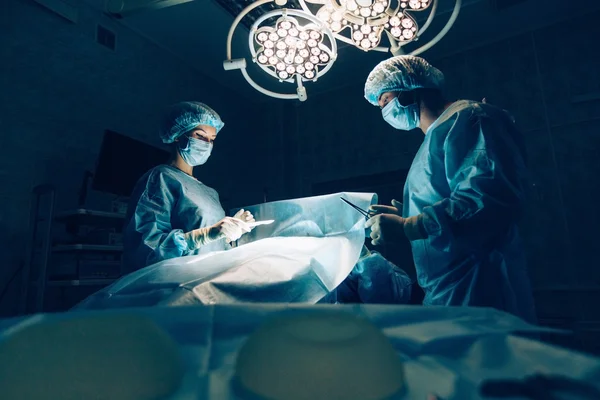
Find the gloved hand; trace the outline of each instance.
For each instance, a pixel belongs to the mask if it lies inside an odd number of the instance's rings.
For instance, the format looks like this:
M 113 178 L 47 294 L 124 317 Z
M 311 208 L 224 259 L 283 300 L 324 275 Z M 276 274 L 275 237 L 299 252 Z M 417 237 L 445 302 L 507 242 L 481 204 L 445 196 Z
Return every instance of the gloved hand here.
M 239 239 L 244 233 L 248 233 L 251 230 L 247 223 L 239 219 L 230 217 L 226 217 L 210 227 L 199 228 L 185 234 L 185 238 L 189 248 L 192 249 L 196 249 L 206 244 L 219 239 L 225 238 L 228 243 Z
M 218 229 L 220 236 L 225 238 L 228 243 L 234 241 L 238 240 L 242 235 L 251 231 L 251 229 L 246 222 L 240 219 L 233 217 L 226 217 L 214 225 L 213 224 L 214 229 Z
M 369 214 L 391 214 L 399 216 L 402 216 L 402 211 L 403 207 L 402 203 L 401 203 L 396 200 L 391 200 L 392 206 L 382 205 L 373 205 L 369 207 Z
M 250 223 L 255 222 L 255 218 L 254 217 L 249 211 L 245 211 L 244 209 L 240 209 L 234 216 L 233 218 L 239 219 L 246 223 Z
M 366 224 L 366 228 L 371 228 L 371 232 L 370 236 L 372 240 L 372 245 L 376 246 L 384 244 L 389 244 L 398 241 L 405 237 L 404 232 L 404 219 L 398 215 L 390 214 L 378 214 L 369 219 Z
M 368 220 L 365 226 L 367 228 L 371 228 L 371 237 L 373 245 L 389 244 L 407 238 L 412 241 L 415 240 L 423 239 L 427 236 L 421 224 L 420 216 L 405 218 L 401 217 L 402 211 L 402 204 L 395 200 L 392 200 L 392 206 L 380 205 L 374 205 L 369 208 L 370 213 L 376 214 Z

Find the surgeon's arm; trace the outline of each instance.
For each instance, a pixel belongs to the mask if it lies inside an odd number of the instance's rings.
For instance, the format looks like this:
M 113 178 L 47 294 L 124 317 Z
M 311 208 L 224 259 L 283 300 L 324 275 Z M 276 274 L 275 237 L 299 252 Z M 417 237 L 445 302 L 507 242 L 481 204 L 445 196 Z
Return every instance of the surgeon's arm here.
M 137 225 L 136 230 L 142 234 L 143 244 L 151 250 L 146 261 L 146 266 L 164 260 L 188 255 L 203 246 L 214 241 L 224 239 L 228 242 L 237 240 L 245 233 L 250 231 L 248 225 L 243 221 L 236 218 L 226 217 L 211 226 L 196 229 L 189 232 L 184 232 L 179 229 L 173 229 L 171 225 L 171 211 L 175 200 L 167 190 L 162 195 L 152 197 L 145 193 L 141 198 L 136 209 L 135 221 Z
M 169 191 L 166 190 L 157 195 L 147 192 L 143 193 L 136 207 L 135 213 L 133 217 L 135 221 L 135 229 L 142 237 L 142 245 L 146 247 L 149 251 L 146 261 L 146 265 L 150 265 L 163 260 L 184 256 L 189 254 L 193 250 L 183 231 L 179 229 L 173 229 L 171 223 L 171 213 L 176 200 Z
M 521 175 L 525 172 L 524 159 L 524 149 L 517 144 L 516 130 L 509 132 L 503 129 L 514 129 L 505 121 L 493 120 L 487 117 L 459 115 L 448 133 L 444 143 L 445 170 L 448 184 L 451 191 L 451 196 L 423 209 L 423 214 L 406 219 L 405 231 L 411 241 L 433 236 L 444 237 L 453 240 L 459 240 L 469 246 L 476 246 L 480 245 L 515 221 L 520 213 L 524 195 Z

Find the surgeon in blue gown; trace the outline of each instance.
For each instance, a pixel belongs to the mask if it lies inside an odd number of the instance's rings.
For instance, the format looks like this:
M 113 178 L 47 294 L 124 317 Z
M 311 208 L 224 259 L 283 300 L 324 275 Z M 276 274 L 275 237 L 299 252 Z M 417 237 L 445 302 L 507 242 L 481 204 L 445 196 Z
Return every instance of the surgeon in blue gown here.
M 389 261 L 376 251 L 371 251 L 364 245 L 359 260 L 349 275 L 337 288 L 320 302 L 325 303 L 337 303 L 344 304 L 353 303 L 376 304 L 410 304 L 412 299 L 412 292 L 414 281 L 405 271 Z
M 167 259 L 230 249 L 230 243 L 250 231 L 248 223 L 255 221 L 251 213 L 241 210 L 233 217 L 227 217 L 220 203 L 217 192 L 196 179 L 193 175 L 193 168 L 204 164 L 210 157 L 216 137 L 224 125 L 218 114 L 205 104 L 197 102 L 181 102 L 170 107 L 162 121 L 159 134 L 162 141 L 170 146 L 172 151 L 172 160 L 167 164 L 158 166 L 150 170 L 137 182 L 130 200 L 124 232 L 124 243 L 123 266 L 125 274 Z
M 403 204 L 393 201 L 391 206 L 371 206 L 379 214 L 368 221 L 373 243 L 391 245 L 400 240 L 411 241 L 417 281 L 425 292 L 424 305 L 493 307 L 511 313 L 531 322 L 535 322 L 535 312 L 524 252 L 517 225 L 523 211 L 527 173 L 524 141 L 511 116 L 503 110 L 489 104 L 463 100 L 450 103 L 442 96 L 443 74 L 420 57 L 398 56 L 382 62 L 373 69 L 365 83 L 365 98 L 372 104 L 381 108 L 384 120 L 400 131 L 419 129 L 425 134 L 424 140 L 413 161 L 405 183 Z

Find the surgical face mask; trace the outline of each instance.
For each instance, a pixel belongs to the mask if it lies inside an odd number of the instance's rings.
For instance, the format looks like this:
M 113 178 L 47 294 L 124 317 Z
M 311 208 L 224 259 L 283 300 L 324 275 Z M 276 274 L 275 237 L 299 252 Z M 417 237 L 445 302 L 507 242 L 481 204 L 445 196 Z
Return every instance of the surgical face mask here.
M 207 161 L 211 154 L 213 146 L 212 144 L 199 139 L 191 138 L 181 138 L 184 139 L 179 146 L 178 151 L 181 156 L 186 163 L 191 166 L 196 166 L 203 165 Z M 182 145 L 187 142 L 184 147 Z
M 389 123 L 393 127 L 400 130 L 409 131 L 419 127 L 420 121 L 420 109 L 418 104 L 414 103 L 407 106 L 402 106 L 399 102 L 397 96 L 382 109 L 382 115 L 385 121 Z

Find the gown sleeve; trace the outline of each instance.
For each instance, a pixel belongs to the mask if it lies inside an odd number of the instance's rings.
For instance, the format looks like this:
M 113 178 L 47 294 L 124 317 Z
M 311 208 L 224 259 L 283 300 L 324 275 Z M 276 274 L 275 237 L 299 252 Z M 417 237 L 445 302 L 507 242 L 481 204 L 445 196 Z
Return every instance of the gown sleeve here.
M 496 118 L 486 115 L 475 115 L 471 112 L 459 114 L 446 135 L 443 147 L 445 175 L 446 183 L 450 189 L 450 196 L 424 208 L 422 214 L 416 217 L 416 222 L 420 225 L 419 230 L 429 237 L 438 236 L 456 242 L 457 240 L 470 247 L 479 246 L 494 240 L 495 236 L 503 233 L 506 228 L 515 222 L 520 214 L 524 197 L 523 176 L 525 172 L 525 154 L 519 140 L 520 133 L 508 118 Z
M 163 174 L 157 173 L 151 173 L 149 178 L 136 206 L 130 223 L 134 225 L 134 229 L 141 237 L 140 247 L 145 248 L 146 257 L 145 265 L 150 265 L 164 260 L 187 255 L 192 251 L 184 237 L 184 232 L 180 229 L 173 229 L 171 223 L 171 214 L 179 197 L 180 191 L 175 187 L 177 182 L 173 182 Z

